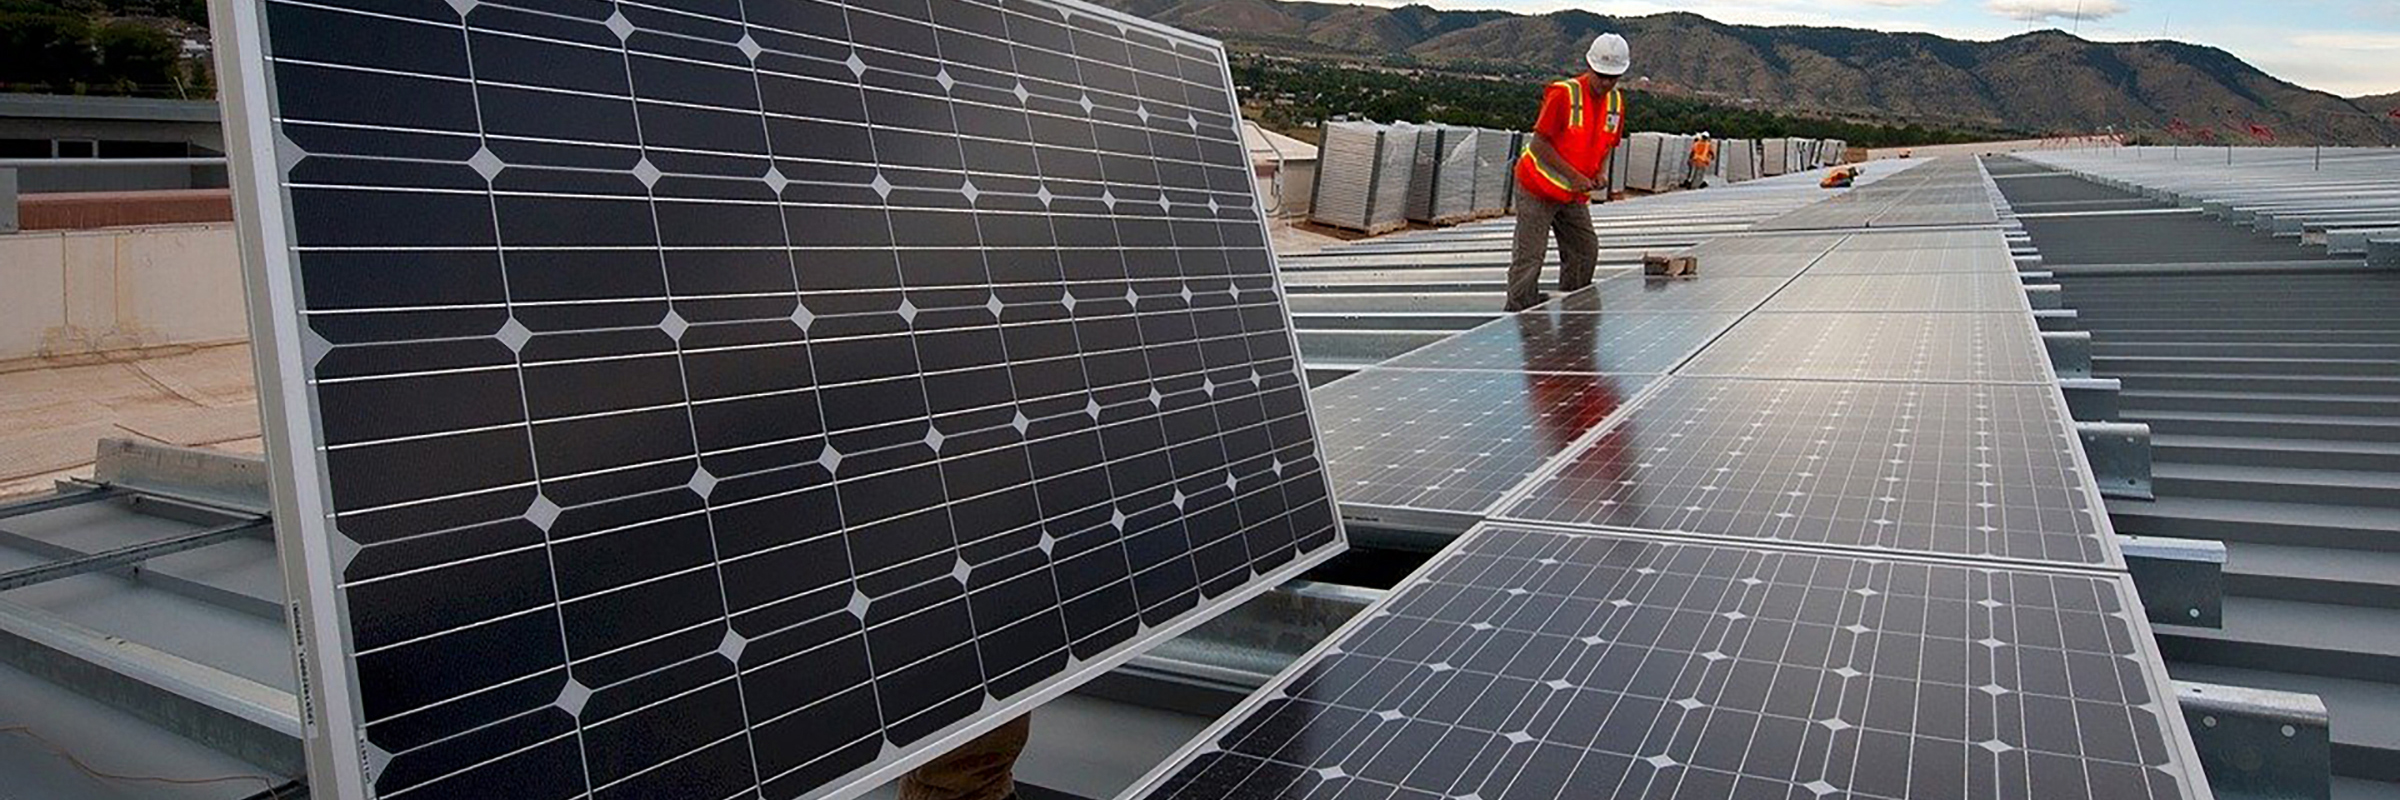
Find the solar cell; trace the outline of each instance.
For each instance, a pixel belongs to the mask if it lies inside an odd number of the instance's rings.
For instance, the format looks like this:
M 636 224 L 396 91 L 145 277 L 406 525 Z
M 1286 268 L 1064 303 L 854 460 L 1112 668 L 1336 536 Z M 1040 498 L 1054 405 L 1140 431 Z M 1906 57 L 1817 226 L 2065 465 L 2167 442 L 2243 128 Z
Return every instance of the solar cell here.
M 1503 495 L 1635 397 L 1657 377 L 1642 375 L 1372 368 L 1328 384 L 1314 391 L 1314 407 L 1326 433 L 1324 447 L 1331 476 L 1349 518 L 1388 526 L 1441 528 L 1445 533 L 1461 532 Z M 1465 519 L 1459 523 L 1440 514 L 1410 516 L 1409 511 L 1442 512 Z
M 2056 379 L 2028 316 L 2011 313 L 1928 313 L 1896 312 L 1873 314 L 1831 313 L 1759 313 L 1746 316 L 1677 373 L 1682 375 L 1820 379 L 2050 383 Z
M 2045 385 L 1947 384 L 1735 380 L 1675 376 L 1582 448 L 1562 457 L 1554 473 L 1535 478 L 1498 516 L 1517 520 L 1865 548 L 1874 550 L 2082 565 L 2116 565 L 2118 559 L 2055 388 Z
M 620 3 L 219 0 L 222 51 L 278 488 L 303 650 L 312 788 L 324 797 L 833 796 L 856 792 L 1331 554 L 1341 543 L 1219 44 L 1076 2 L 955 0 Z
M 1388 366 L 1427 369 L 1489 369 L 1530 372 L 1615 373 L 1661 373 L 1669 371 L 1738 318 L 1728 313 L 1576 313 L 1536 310 L 1505 317 L 1416 350 L 1384 363 Z
M 2204 798 L 2209 796 L 2126 576 L 1752 548 L 1494 524 L 1473 531 L 1127 793 L 1162 800 L 1266 797 L 1526 800 L 1565 797 L 1727 798 Z

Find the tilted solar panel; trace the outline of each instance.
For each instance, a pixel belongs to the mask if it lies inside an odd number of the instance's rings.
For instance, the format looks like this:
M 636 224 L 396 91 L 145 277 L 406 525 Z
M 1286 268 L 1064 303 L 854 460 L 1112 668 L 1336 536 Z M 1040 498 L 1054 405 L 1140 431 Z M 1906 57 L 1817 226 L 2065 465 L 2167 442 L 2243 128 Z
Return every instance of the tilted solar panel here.
M 1370 798 L 1402 800 L 1562 798 L 1989 798 L 2003 800 L 2207 798 L 2208 791 L 2129 580 L 2123 574 L 1990 566 L 1698 543 L 1632 535 L 1558 531 L 1495 523 L 1471 532 L 1126 794 L 1131 798 Z
M 1339 550 L 1341 541 L 1218 44 L 1069 0 L 674 0 L 670 2 L 219 0 L 217 20 L 284 538 L 302 650 L 313 789 L 322 797 L 835 796 L 860 790 Z

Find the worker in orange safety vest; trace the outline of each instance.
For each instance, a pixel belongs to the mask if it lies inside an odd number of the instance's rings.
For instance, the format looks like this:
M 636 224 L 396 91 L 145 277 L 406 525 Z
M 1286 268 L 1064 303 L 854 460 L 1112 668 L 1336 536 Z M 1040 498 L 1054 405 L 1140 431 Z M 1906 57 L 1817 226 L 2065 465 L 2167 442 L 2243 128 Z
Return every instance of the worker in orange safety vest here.
M 1690 154 L 1690 169 L 1686 181 L 1686 188 L 1701 188 L 1713 165 L 1716 148 L 1713 138 L 1710 133 L 1703 131 L 1694 138 Z
M 1597 262 L 1598 242 L 1588 206 L 1594 189 L 1606 191 L 1604 169 L 1609 154 L 1622 138 L 1624 103 L 1616 84 L 1631 64 L 1628 44 L 1620 34 L 1598 35 L 1586 52 L 1586 71 L 1576 77 L 1549 84 L 1533 132 L 1515 167 L 1516 181 L 1514 247 L 1508 275 L 1506 310 L 1514 312 L 1542 304 L 1548 298 L 1539 291 L 1539 276 L 1552 234 L 1558 239 L 1560 264 L 1559 291 L 1571 292 L 1589 285 Z

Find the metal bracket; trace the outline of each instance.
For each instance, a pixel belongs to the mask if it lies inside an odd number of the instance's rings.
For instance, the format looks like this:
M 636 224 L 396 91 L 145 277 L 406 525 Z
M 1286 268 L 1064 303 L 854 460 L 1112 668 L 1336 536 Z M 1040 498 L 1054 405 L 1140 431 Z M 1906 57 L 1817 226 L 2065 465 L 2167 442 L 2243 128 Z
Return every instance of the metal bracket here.
M 2079 320 L 2077 312 L 2073 309 L 2063 308 L 2044 309 L 2036 307 L 2032 313 L 2038 329 L 2043 331 L 2072 330 L 2079 330 Z
M 2386 239 L 2370 240 L 2367 245 L 2366 254 L 2366 265 L 2373 267 L 2400 268 L 2400 237 Z
M 2091 378 L 2092 348 L 2092 337 L 2088 332 L 2074 331 L 2056 331 L 2039 333 L 2056 375 L 2062 378 Z
M 2329 800 L 2331 796 L 2331 753 L 2329 715 L 2321 699 L 2313 694 L 2175 681 L 2177 699 L 2213 794 L 2226 800 Z
M 2064 305 L 2062 288 L 2056 284 L 2029 284 L 2024 286 L 2032 308 L 2038 311 L 2063 309 Z
M 194 448 L 149 443 L 119 438 L 104 438 L 98 442 L 93 481 L 136 490 L 148 494 L 255 515 L 271 514 L 267 466 L 261 457 Z
M 2072 378 L 2062 377 L 2058 383 L 2068 405 L 2071 418 L 2078 421 L 2097 422 L 2113 422 L 2119 418 L 2121 402 L 2121 383 L 2120 379 L 2086 377 Z
M 2128 570 L 2134 581 L 2148 619 L 2153 623 L 2221 629 L 2226 547 L 2220 541 L 2127 535 L 2117 539 Z
M 2017 273 L 2021 283 L 2030 284 L 2045 284 L 2053 282 L 2055 277 L 2055 272 L 2047 270 L 2022 270 Z
M 2148 500 L 2154 498 L 2152 491 L 2152 452 L 2149 426 L 2140 423 L 2076 421 L 2074 425 L 2083 445 L 2100 491 L 2105 496 Z

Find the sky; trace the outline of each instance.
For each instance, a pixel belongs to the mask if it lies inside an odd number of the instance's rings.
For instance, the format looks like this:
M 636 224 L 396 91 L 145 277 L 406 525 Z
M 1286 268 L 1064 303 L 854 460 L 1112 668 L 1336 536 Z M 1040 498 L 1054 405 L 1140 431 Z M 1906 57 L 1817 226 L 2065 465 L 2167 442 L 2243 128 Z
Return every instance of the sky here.
M 1683 0 L 1412 0 L 1443 8 L 1508 10 L 1527 14 L 1573 9 L 1611 15 L 1637 15 L 1686 10 L 1724 22 L 1763 25 L 1798 24 L 1928 32 L 1956 38 L 1990 40 L 2045 27 L 2065 29 L 2094 40 L 2115 41 L 2167 38 L 2219 47 L 2284 80 L 2344 96 L 2400 92 L 2400 0 Z M 1335 0 L 1400 6 L 1406 0 Z

